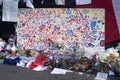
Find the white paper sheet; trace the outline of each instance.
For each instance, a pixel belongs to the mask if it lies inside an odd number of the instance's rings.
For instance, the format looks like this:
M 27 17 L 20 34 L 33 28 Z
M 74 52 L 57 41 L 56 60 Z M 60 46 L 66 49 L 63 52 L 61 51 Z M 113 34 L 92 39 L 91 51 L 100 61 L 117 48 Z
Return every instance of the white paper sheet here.
M 95 78 L 97 80 L 107 80 L 108 74 L 107 73 L 99 72 L 98 72 Z
M 32 69 L 35 71 L 42 71 L 46 70 L 48 66 L 44 66 L 40 65 L 41 66 L 38 66 Z
M 76 5 L 80 5 L 91 4 L 91 0 L 76 0 Z
M 53 74 L 64 74 L 65 75 L 67 71 L 67 70 L 64 69 L 54 68 L 52 72 L 50 73 Z
M 55 3 L 58 5 L 65 5 L 65 0 L 55 0 Z
M 114 77 L 115 73 L 112 71 L 107 72 L 110 74 L 108 75 L 113 75 Z
M 3 0 L 0 0 L 0 6 L 2 4 Z
M 16 22 L 17 22 L 18 6 L 18 0 L 4 0 L 3 3 L 3 8 L 2 17 L 2 21 Z
M 26 6 L 31 8 L 35 8 L 34 7 L 30 0 L 26 0 Z

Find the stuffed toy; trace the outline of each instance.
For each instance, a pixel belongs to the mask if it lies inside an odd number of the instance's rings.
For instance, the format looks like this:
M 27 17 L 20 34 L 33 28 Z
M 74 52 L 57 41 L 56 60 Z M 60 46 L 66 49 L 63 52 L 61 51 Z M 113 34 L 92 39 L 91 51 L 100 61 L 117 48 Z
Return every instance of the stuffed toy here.
M 9 39 L 8 40 L 8 44 L 6 48 L 7 52 L 11 54 L 12 56 L 16 56 L 16 48 L 14 40 L 14 36 L 15 35 L 11 34 Z

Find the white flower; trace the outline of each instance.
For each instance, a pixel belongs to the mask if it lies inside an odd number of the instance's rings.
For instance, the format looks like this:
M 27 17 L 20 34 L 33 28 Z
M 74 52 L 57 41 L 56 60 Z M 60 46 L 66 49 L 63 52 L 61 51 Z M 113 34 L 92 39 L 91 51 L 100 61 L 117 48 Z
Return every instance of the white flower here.
M 114 57 L 119 57 L 119 52 L 118 54 L 117 50 L 112 47 L 113 48 L 110 48 L 106 50 L 107 56 L 111 55 L 109 54 L 114 54 L 116 56 Z

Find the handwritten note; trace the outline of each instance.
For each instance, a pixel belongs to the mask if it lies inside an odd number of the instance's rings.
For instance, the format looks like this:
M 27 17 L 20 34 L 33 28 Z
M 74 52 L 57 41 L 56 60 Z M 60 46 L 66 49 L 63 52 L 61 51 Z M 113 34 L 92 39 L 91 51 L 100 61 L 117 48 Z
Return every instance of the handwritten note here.
M 54 68 L 52 72 L 50 73 L 53 74 L 66 74 L 67 70 L 64 69 Z
M 76 5 L 80 5 L 91 4 L 91 0 L 76 0 Z
M 55 0 L 55 3 L 58 5 L 65 5 L 65 0 Z
M 2 21 L 16 22 L 17 22 L 18 6 L 18 0 L 4 0 L 3 3 L 3 10 L 2 17 Z
M 0 6 L 2 4 L 3 0 L 0 0 Z
M 110 74 L 108 75 L 113 75 L 114 77 L 115 73 L 112 71 L 107 72 Z
M 98 72 L 95 78 L 97 80 L 107 80 L 108 74 L 106 73 Z

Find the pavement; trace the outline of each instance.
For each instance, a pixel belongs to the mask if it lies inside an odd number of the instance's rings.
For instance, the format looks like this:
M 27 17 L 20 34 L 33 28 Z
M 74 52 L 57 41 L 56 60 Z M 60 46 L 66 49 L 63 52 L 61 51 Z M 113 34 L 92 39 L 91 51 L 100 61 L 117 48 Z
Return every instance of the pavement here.
M 40 72 L 34 71 L 30 69 L 26 68 L 19 67 L 11 65 L 0 64 L 0 80 L 95 80 L 96 74 L 88 73 L 79 74 L 78 72 L 68 72 L 64 75 L 60 75 L 50 74 L 51 70 L 44 71 Z M 109 76 L 107 80 L 120 80 L 120 77 L 113 77 Z M 37 5 L 38 2 L 36 1 L 37 2 L 33 4 L 36 4 L 35 7 L 39 7 L 40 6 L 39 4 Z M 69 8 L 70 7 L 75 7 L 75 5 L 70 4 Z M 101 5 L 96 4 L 96 6 L 101 7 Z M 107 11 L 108 14 L 110 10 L 108 10 L 108 8 L 107 9 L 106 7 Z M 69 4 L 65 6 L 66 7 L 68 7 Z M 107 32 L 111 32 L 109 31 L 113 29 L 111 29 Z M 49 5 L 52 7 L 52 4 Z M 23 5 L 19 6 L 22 7 L 23 7 Z M 56 6 L 59 7 L 63 7 L 61 6 Z M 53 6 L 53 7 L 57 7 L 55 6 L 57 5 Z M 50 0 L 45 0 L 48 1 Z M 116 1 L 118 0 L 113 0 Z M 45 7 L 44 5 L 43 7 Z M 103 5 L 102 7 L 104 7 Z M 115 6 L 114 8 L 116 8 Z M 102 4 L 102 1 L 101 2 Z M 11 24 L 12 26 L 12 23 Z M 119 29 L 120 31 L 120 28 Z M 9 30 L 10 32 L 10 29 Z M 111 40 L 111 37 L 110 38 Z
M 64 75 L 56 74 L 50 74 L 51 70 L 42 71 L 40 72 L 39 70 L 39 72 L 31 70 L 32 69 L 24 68 L 20 67 L 11 65 L 0 64 L 0 80 L 95 80 L 96 75 L 95 74 L 85 73 L 81 74 L 83 73 L 79 74 L 78 72 L 68 72 Z M 118 77 L 108 77 L 108 79 L 106 80 L 120 80 L 120 78 Z

